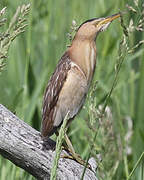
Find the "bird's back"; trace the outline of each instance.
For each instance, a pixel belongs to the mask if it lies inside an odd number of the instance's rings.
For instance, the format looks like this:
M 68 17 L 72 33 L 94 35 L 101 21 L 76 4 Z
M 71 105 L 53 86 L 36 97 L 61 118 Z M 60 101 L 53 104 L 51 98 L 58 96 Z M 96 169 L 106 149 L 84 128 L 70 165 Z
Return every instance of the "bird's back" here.
M 59 96 L 59 94 L 65 82 L 67 75 L 68 72 L 70 68 L 70 62 L 71 62 L 69 58 L 67 53 L 65 53 L 60 60 L 57 66 L 55 71 L 52 75 L 48 83 L 47 87 L 45 91 L 43 103 L 42 116 L 42 129 L 41 129 L 43 137 L 44 136 L 50 136 L 52 133 L 53 135 L 53 128 L 54 118 L 56 106 Z

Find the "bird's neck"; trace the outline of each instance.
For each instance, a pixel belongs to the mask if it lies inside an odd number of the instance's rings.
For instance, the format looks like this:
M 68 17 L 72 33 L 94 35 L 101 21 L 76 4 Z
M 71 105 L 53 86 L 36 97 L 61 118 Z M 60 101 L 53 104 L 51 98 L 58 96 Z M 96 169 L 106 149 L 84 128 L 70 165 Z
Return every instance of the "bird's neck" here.
M 85 75 L 88 81 L 90 82 L 93 76 L 95 68 L 96 62 L 96 48 L 95 41 L 80 41 L 76 40 L 74 41 L 73 41 L 71 46 L 68 50 L 71 60 L 79 66 Z

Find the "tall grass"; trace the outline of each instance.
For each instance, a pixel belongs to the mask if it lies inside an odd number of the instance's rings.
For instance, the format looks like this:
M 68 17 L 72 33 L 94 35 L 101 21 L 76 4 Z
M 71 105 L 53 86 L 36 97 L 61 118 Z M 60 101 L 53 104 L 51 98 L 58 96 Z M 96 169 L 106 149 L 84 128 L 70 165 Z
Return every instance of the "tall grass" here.
M 144 89 L 144 48 L 141 42 L 144 38 L 143 28 L 144 26 L 144 9 L 141 0 L 127 1 L 116 1 L 112 0 L 106 1 L 102 0 L 80 1 L 72 0 L 74 1 L 63 0 L 59 1 L 53 0 L 45 0 L 41 1 L 31 1 L 31 9 L 28 18 L 28 27 L 26 32 L 18 37 L 13 43 L 10 49 L 4 70 L 0 76 L 0 103 L 3 104 L 25 121 L 35 128 L 39 130 L 41 121 L 41 108 L 44 89 L 52 72 L 61 56 L 69 43 L 67 35 L 70 29 L 73 19 L 79 24 L 88 19 L 95 17 L 107 16 L 118 12 L 119 9 L 126 12 L 123 16 L 124 24 L 129 35 L 123 38 L 125 32 L 119 20 L 114 21 L 110 26 L 107 31 L 100 34 L 97 40 L 97 66 L 94 79 L 86 103 L 81 112 L 72 123 L 68 131 L 70 137 L 76 151 L 86 160 L 89 155 L 89 148 L 93 147 L 91 155 L 94 156 L 98 164 L 97 175 L 100 179 L 128 179 L 132 172 L 131 180 L 142 180 L 143 176 L 143 159 L 137 162 L 144 150 L 143 115 L 144 103 L 143 99 Z M 0 156 L 0 180 L 13 179 L 34 179 L 30 175 Z M 106 105 L 106 112 L 102 116 L 102 110 L 105 100 L 111 89 L 118 67 L 118 59 L 120 51 L 120 43 L 122 39 L 124 45 L 121 53 L 124 55 L 124 60 L 117 77 L 117 83 Z M 8 23 L 18 6 L 24 3 L 29 3 L 29 0 L 14 1 L 6 0 L 8 1 L 1 0 L 0 9 L 6 6 L 7 10 L 6 16 Z M 100 154 L 102 161 L 99 162 L 96 154 Z M 9 26 L 0 27 L 1 32 Z M 93 143 L 93 137 L 98 130 L 98 133 Z

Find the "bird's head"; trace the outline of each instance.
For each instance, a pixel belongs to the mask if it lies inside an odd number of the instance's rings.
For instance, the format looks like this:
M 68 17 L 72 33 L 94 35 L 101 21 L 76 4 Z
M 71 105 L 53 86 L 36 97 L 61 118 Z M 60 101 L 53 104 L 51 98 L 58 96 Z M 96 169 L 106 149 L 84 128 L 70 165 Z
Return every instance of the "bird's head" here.
M 74 39 L 89 40 L 95 40 L 98 33 L 105 30 L 109 26 L 112 21 L 119 17 L 120 17 L 120 13 L 116 14 L 115 14 L 111 16 L 104 18 L 94 18 L 86 21 L 80 25 Z

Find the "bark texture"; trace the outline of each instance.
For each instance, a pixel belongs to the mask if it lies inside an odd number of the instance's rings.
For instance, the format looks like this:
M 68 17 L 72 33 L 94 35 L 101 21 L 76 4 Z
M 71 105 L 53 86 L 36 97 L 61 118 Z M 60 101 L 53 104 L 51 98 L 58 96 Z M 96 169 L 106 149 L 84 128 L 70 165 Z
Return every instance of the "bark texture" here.
M 53 159 L 55 155 L 55 143 L 54 141 L 50 139 L 46 142 L 43 142 L 41 138 L 40 133 L 33 128 L 17 117 L 2 105 L 0 103 L 0 154 L 4 157 L 8 159 L 15 164 L 28 172 L 38 179 L 50 179 L 50 173 L 52 166 Z M 60 158 L 59 163 L 59 165 L 57 171 L 57 179 L 66 180 L 79 180 L 81 177 L 83 170 L 84 167 L 78 163 L 73 160 Z M 87 168 L 84 178 L 86 180 L 97 180 L 97 179 L 94 173 L 88 169 Z M 92 162 L 91 166 L 96 167 L 95 161 L 90 161 Z

